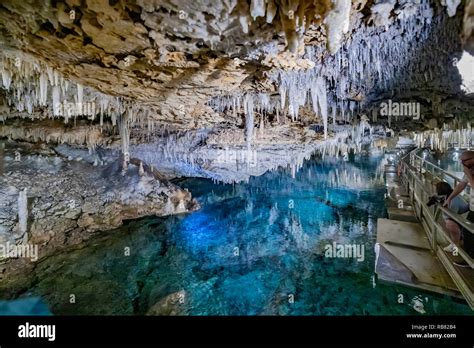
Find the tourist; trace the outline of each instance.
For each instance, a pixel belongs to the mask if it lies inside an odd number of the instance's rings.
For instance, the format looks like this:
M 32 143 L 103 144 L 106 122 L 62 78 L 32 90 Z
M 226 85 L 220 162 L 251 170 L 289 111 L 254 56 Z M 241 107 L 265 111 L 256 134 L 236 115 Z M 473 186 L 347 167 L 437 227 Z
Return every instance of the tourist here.
M 453 253 L 460 244 L 461 236 L 461 226 L 447 215 L 443 213 L 443 218 L 445 225 L 446 230 L 447 230 L 452 241 L 444 250 L 448 252 Z M 450 197 L 453 191 L 453 190 L 449 184 L 445 182 L 440 182 L 436 184 L 436 196 L 431 197 L 427 205 L 430 206 L 436 203 L 444 203 L 448 197 Z M 448 207 L 450 210 L 457 214 L 463 214 L 469 211 L 469 206 L 461 197 L 457 196 L 452 199 Z
M 474 222 L 474 151 L 464 151 L 460 157 L 461 162 L 463 166 L 464 176 L 461 182 L 456 186 L 451 194 L 445 202 L 444 206 L 448 207 L 456 196 L 460 194 L 468 185 L 472 188 L 470 189 L 469 204 L 469 213 L 467 217 L 468 221 Z M 464 250 L 468 253 L 471 258 L 474 258 L 474 235 L 466 229 L 462 227 L 462 234 L 464 242 Z M 455 264 L 459 266 L 468 267 L 468 264 L 464 262 L 460 263 L 455 262 Z

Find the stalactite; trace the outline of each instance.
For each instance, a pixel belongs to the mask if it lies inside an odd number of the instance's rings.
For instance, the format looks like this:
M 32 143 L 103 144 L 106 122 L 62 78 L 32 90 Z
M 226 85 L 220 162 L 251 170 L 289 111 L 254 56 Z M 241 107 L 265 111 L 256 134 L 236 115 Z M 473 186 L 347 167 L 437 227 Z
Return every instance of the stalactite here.
M 429 146 L 433 150 L 444 152 L 451 147 L 469 148 L 474 146 L 474 130 L 469 123 L 462 128 L 450 129 L 450 127 L 444 127 L 444 129 L 436 129 L 423 132 L 419 132 L 413 133 L 413 139 L 418 147 L 422 147 Z
M 5 89 L 9 90 L 11 85 L 12 79 L 11 73 L 8 70 L 2 69 L 2 79 L 3 85 L 5 88 Z
M 27 233 L 28 208 L 27 201 L 27 190 L 25 187 L 24 189 L 19 191 L 18 202 L 18 214 L 19 232 L 23 234 Z
M 133 112 L 131 106 L 127 111 L 123 113 L 120 122 L 120 133 L 122 148 L 122 152 L 124 156 L 129 154 L 130 135 L 129 128 L 129 123 L 132 118 L 133 118 L 132 113 Z
M 244 109 L 246 125 L 246 139 L 247 147 L 250 151 L 252 144 L 253 135 L 254 127 L 254 108 L 253 99 L 251 95 L 246 95 L 244 98 Z
M 344 0 L 334 0 L 334 7 L 333 9 L 326 18 L 324 22 L 328 38 L 327 39 L 329 51 L 334 54 L 339 50 L 342 41 L 343 35 L 347 33 L 349 29 L 351 6 L 351 2 Z
M 59 72 L 30 56 L 26 56 L 19 66 L 17 60 L 18 56 L 8 52 L 0 60 L 0 70 L 2 74 L 2 82 L 5 89 L 10 89 L 14 92 L 7 94 L 7 103 L 20 112 L 26 112 L 32 115 L 36 107 L 48 107 L 48 117 L 63 117 L 66 124 L 71 117 L 88 116 L 91 121 L 96 117 L 96 109 L 100 112 L 101 124 L 104 125 L 104 117 L 111 117 L 116 123 L 117 113 L 123 113 L 124 106 L 121 98 L 109 96 L 95 90 L 66 80 Z M 140 120 L 142 113 L 137 114 L 137 123 L 145 127 L 145 123 Z
M 78 105 L 82 108 L 83 102 L 83 86 L 79 84 L 77 84 L 77 101 Z
M 47 105 L 47 101 L 48 83 L 47 76 L 45 73 L 41 73 L 39 81 L 40 90 L 40 94 L 39 105 L 43 106 Z
M 322 118 L 324 130 L 324 136 L 327 140 L 328 118 L 328 110 L 327 93 L 326 84 L 324 78 L 318 77 L 314 82 L 312 86 L 310 91 L 312 99 L 313 111 Z
M 52 95 L 53 115 L 55 116 L 63 115 L 62 104 L 60 100 L 60 89 L 57 85 L 53 87 Z M 66 115 L 65 119 L 65 123 L 68 123 L 68 116 Z

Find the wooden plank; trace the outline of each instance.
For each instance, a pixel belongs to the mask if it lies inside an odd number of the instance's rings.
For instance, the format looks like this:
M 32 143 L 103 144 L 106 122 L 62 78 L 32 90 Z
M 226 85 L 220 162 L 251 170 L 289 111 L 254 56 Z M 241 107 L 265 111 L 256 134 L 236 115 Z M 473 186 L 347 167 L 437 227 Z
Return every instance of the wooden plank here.
M 380 245 L 380 252 L 376 267 L 376 272 L 381 280 L 397 283 L 443 294 L 447 294 L 452 296 L 461 297 L 457 287 L 446 270 L 438 259 L 431 251 L 429 241 L 425 233 L 421 224 L 401 221 L 397 221 L 386 219 L 378 219 L 377 230 L 377 241 Z
M 427 291 L 435 292 L 439 294 L 451 296 L 462 299 L 463 297 L 456 287 L 446 287 L 419 281 L 410 269 L 408 268 L 381 245 L 378 261 L 376 267 L 376 273 L 379 280 L 389 283 L 393 283 Z M 447 272 L 445 276 L 449 277 Z
M 388 241 L 395 242 L 398 244 L 402 244 L 419 248 L 430 249 L 429 241 L 421 225 L 417 223 L 391 220 L 387 219 L 379 218 L 377 222 L 377 242 L 382 244 Z

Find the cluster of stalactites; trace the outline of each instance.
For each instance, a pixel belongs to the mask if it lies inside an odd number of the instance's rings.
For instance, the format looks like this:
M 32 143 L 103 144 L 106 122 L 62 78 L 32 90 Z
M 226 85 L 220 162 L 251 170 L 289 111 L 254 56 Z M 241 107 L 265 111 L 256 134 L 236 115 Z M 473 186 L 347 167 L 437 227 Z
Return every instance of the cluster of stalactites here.
M 425 28 L 434 26 L 433 10 L 428 0 L 422 0 L 416 6 L 399 8 L 398 19 L 387 30 L 362 23 L 359 30 L 353 34 L 350 41 L 346 41 L 335 55 L 327 55 L 323 46 L 308 46 L 304 57 L 315 63 L 315 68 L 304 70 L 275 70 L 269 78 L 277 87 L 280 93 L 281 109 L 287 108 L 293 120 L 298 119 L 299 108 L 311 102 L 314 112 L 321 118 L 327 130 L 328 117 L 332 116 L 334 124 L 337 118 L 347 122 L 367 105 L 371 105 L 367 94 L 389 90 L 403 90 L 413 85 L 424 83 L 432 78 L 431 71 L 421 74 L 415 72 L 426 71 L 426 63 L 437 57 L 426 57 L 426 62 L 415 59 L 417 51 L 427 55 L 425 47 L 431 31 Z M 443 39 L 441 35 L 432 35 L 433 43 L 437 48 L 441 44 L 435 41 Z M 385 64 L 388 58 L 393 64 Z
M 279 82 L 279 96 L 271 96 L 265 93 L 247 93 L 242 95 L 222 96 L 215 97 L 208 103 L 215 111 L 224 113 L 229 112 L 235 115 L 238 113 L 244 113 L 246 118 L 246 134 L 251 135 L 246 139 L 251 139 L 253 121 L 255 112 L 262 115 L 261 119 L 263 123 L 264 116 L 270 114 L 275 115 L 278 123 L 285 117 L 289 117 L 293 121 L 299 121 L 299 109 L 305 105 L 310 104 L 314 113 L 321 121 L 326 139 L 328 134 L 329 118 L 335 125 L 337 119 L 347 123 L 360 109 L 355 101 L 338 101 L 329 98 L 328 93 L 327 82 L 325 78 L 321 76 L 314 76 L 309 79 L 300 79 L 301 76 L 307 76 L 294 73 L 281 75 L 281 79 Z
M 351 7 L 351 1 L 347 0 L 251 0 L 250 7 L 246 1 L 239 1 L 239 21 L 245 34 L 248 33 L 251 21 L 255 20 L 259 17 L 264 17 L 267 23 L 275 23 L 278 30 L 281 30 L 285 35 L 287 43 L 287 47 L 291 52 L 300 54 L 304 53 L 304 40 L 303 35 L 310 25 L 324 25 L 328 36 L 328 48 L 333 53 L 337 51 L 342 40 L 343 35 L 348 32 L 349 28 Z
M 318 145 L 316 149 L 323 157 L 327 156 L 332 157 L 342 156 L 347 157 L 351 153 L 360 153 L 362 150 L 364 145 L 369 145 L 373 140 L 373 127 L 368 123 L 368 119 L 364 116 L 362 116 L 361 122 L 358 124 L 345 129 L 341 131 L 336 132 L 332 138 Z
M 34 127 L 18 127 L 13 125 L 7 125 L 0 127 L 0 137 L 4 137 L 15 140 L 22 140 L 36 143 L 37 142 L 53 143 L 55 144 L 86 145 L 91 152 L 99 145 L 103 145 L 104 135 L 113 135 L 113 128 L 109 122 L 100 127 L 97 125 L 86 126 L 82 125 L 77 126 L 70 129 L 60 129 L 58 128 L 39 125 Z
M 452 129 L 446 126 L 441 129 L 436 129 L 418 133 L 414 133 L 413 137 L 415 142 L 418 147 L 423 147 L 428 146 L 433 150 L 444 152 L 452 147 L 466 148 L 470 148 L 474 146 L 474 129 L 468 124 L 462 128 Z
M 221 96 L 215 97 L 208 103 L 215 111 L 224 113 L 229 112 L 235 115 L 242 112 L 245 116 L 245 134 L 247 149 L 250 150 L 252 145 L 252 140 L 254 136 L 255 113 L 260 113 L 260 123 L 259 128 L 260 132 L 263 132 L 266 114 L 276 114 L 277 118 L 277 122 L 279 122 L 279 116 L 281 112 L 279 101 L 275 98 L 271 98 L 268 94 L 264 93 L 245 93 L 247 94 L 228 96 Z
M 114 126 L 119 116 L 123 114 L 131 103 L 125 102 L 122 98 L 104 94 L 93 89 L 71 81 L 65 78 L 56 70 L 29 56 L 22 54 L 10 54 L 0 57 L 0 72 L 2 76 L 1 85 L 6 91 L 8 107 L 12 107 L 18 111 L 33 114 L 36 107 L 47 108 L 49 116 L 64 118 L 66 124 L 71 117 L 82 116 L 87 116 L 93 121 L 98 115 L 102 122 L 104 116 L 110 117 Z M 143 116 L 146 110 L 135 106 L 133 110 L 142 111 L 138 116 Z
M 23 117 L 28 116 L 32 118 L 38 118 L 38 110 L 44 117 L 55 118 L 63 118 L 66 124 L 70 119 L 81 116 L 94 120 L 98 117 L 101 130 L 104 125 L 104 119 L 109 117 L 113 126 L 118 126 L 122 140 L 122 148 L 124 153 L 128 152 L 130 133 L 129 127 L 137 127 L 142 130 L 146 129 L 149 134 L 154 131 L 155 125 L 149 108 L 140 106 L 135 103 L 123 100 L 123 98 L 107 95 L 64 78 L 58 71 L 23 53 L 13 54 L 7 53 L 0 58 L 0 72 L 2 76 L 0 87 L 6 90 L 6 104 L 0 107 L 0 120 L 4 121 L 10 117 L 14 117 L 16 111 Z M 126 122 L 122 122 L 125 118 Z
M 21 113 L 33 114 L 36 108 L 47 108 L 49 117 L 63 117 L 66 124 L 71 117 L 86 116 L 92 120 L 99 116 L 102 124 L 104 115 L 110 115 L 114 119 L 123 112 L 122 100 L 117 97 L 109 96 L 66 79 L 56 70 L 24 54 L 12 54 L 3 56 L 0 60 L 0 71 L 2 75 L 2 87 L 7 91 L 6 96 L 8 106 Z

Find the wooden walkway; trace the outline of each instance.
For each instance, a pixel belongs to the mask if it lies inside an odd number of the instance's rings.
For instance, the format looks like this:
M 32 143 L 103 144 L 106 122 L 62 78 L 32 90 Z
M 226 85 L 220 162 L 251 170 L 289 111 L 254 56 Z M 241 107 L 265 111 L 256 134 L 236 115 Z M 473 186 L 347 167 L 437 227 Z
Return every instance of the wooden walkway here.
M 411 287 L 464 299 L 474 310 L 474 268 L 464 268 L 454 265 L 454 261 L 462 261 L 462 257 L 443 251 L 442 246 L 450 243 L 443 233 L 437 232 L 433 237 L 433 226 L 437 224 L 440 229 L 441 215 L 432 214 L 429 207 L 425 204 L 428 196 L 426 188 L 433 184 L 433 177 L 429 171 L 424 169 L 422 162 L 418 172 L 410 171 L 411 181 L 401 180 L 393 166 L 386 166 L 385 173 L 387 188 L 386 203 L 389 219 L 378 219 L 377 226 L 377 232 L 378 254 L 376 260 L 375 271 L 379 280 Z M 417 185 L 412 179 L 416 175 Z
M 378 219 L 377 232 L 377 242 L 380 246 L 379 254 L 376 267 L 376 271 L 379 280 L 397 283 L 412 287 L 457 297 L 463 298 L 455 284 L 439 260 L 431 251 L 430 244 L 421 224 L 409 222 L 384 219 Z

